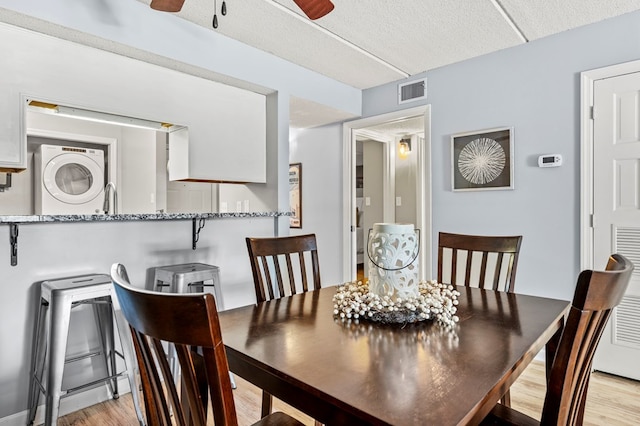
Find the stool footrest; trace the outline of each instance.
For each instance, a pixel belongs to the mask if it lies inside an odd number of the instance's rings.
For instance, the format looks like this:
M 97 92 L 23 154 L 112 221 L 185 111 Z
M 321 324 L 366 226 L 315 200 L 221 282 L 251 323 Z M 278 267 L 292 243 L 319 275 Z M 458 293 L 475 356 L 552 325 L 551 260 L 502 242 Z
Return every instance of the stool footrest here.
M 74 357 L 70 357 L 65 359 L 65 364 L 85 359 L 103 355 L 103 351 L 94 351 L 86 354 L 79 355 Z
M 107 377 L 92 381 L 82 385 L 62 391 L 62 396 L 68 396 L 79 391 L 83 389 L 103 383 L 117 378 L 123 376 L 127 372 L 122 372 Z

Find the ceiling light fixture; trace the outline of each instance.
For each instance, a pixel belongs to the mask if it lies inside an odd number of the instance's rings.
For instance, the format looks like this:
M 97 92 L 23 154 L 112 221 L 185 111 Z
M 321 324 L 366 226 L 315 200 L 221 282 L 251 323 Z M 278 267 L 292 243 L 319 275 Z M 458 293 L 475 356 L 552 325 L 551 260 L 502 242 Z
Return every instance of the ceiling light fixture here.
M 48 103 L 35 100 L 31 100 L 27 104 L 41 112 L 59 116 L 109 124 L 123 125 L 123 126 L 171 132 L 181 127 L 168 123 L 154 121 L 89 110 Z
M 324 16 L 330 12 L 334 9 L 333 3 L 329 0 L 294 0 L 294 1 L 302 11 L 306 14 L 309 19 L 314 20 L 318 19 Z
M 184 0 L 151 0 L 150 7 L 155 10 L 167 12 L 179 12 L 184 4 Z
M 310 20 L 316 20 L 326 15 L 334 9 L 334 5 L 331 0 L 294 0 L 294 1 Z M 150 7 L 155 10 L 167 12 L 180 12 L 185 1 L 186 0 L 151 0 Z M 218 29 L 217 4 L 217 0 L 213 0 L 213 14 L 212 25 L 214 29 Z M 227 12 L 226 0 L 222 0 L 221 15 L 225 16 Z
M 307 19 L 302 15 L 273 0 L 269 3 L 283 12 L 305 24 L 312 26 L 317 30 L 339 42 L 364 55 L 383 66 L 398 74 L 402 78 L 410 77 L 410 73 L 403 70 L 386 61 L 344 38 L 330 31 L 324 27 L 311 20 Z

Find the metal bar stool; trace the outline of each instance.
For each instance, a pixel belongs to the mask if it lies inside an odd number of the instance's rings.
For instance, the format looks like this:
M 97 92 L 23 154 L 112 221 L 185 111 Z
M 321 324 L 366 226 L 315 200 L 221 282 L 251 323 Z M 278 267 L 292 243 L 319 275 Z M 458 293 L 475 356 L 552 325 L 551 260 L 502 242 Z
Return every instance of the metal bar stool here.
M 205 287 L 213 287 L 213 293 L 215 297 L 217 309 L 221 309 L 221 297 L 219 271 L 219 267 L 200 263 L 189 263 L 185 264 L 155 267 L 155 290 L 162 292 L 164 288 L 169 287 L 169 292 L 176 293 L 204 292 Z
M 30 376 L 28 425 L 33 425 L 41 392 L 45 395 L 45 426 L 54 425 L 57 421 L 61 398 L 71 395 L 87 388 L 107 383 L 114 400 L 119 397 L 117 380 L 121 375 L 127 374 L 131 389 L 133 401 L 140 424 L 144 424 L 144 418 L 140 409 L 135 374 L 136 364 L 127 328 L 120 314 L 120 308 L 114 292 L 110 276 L 105 273 L 44 281 L 41 285 L 41 296 L 35 328 Z M 72 309 L 83 304 L 92 304 L 100 340 L 99 350 L 68 358 L 66 353 Z M 68 389 L 62 389 L 65 364 L 96 356 L 103 357 L 107 375 Z M 123 354 L 116 351 L 113 324 L 114 314 L 116 319 Z M 121 372 L 116 372 L 116 355 L 124 359 L 125 369 Z
M 197 263 L 183 264 L 155 267 L 154 290 L 161 292 L 168 287 L 170 293 L 181 293 L 204 292 L 206 287 L 213 288 L 213 294 L 215 298 L 216 306 L 218 310 L 222 309 L 222 298 L 220 285 L 219 266 Z M 178 380 L 179 376 L 179 365 L 172 347 L 170 347 L 168 353 L 169 362 L 175 378 Z M 232 386 L 235 390 L 236 386 L 233 375 L 230 373 Z

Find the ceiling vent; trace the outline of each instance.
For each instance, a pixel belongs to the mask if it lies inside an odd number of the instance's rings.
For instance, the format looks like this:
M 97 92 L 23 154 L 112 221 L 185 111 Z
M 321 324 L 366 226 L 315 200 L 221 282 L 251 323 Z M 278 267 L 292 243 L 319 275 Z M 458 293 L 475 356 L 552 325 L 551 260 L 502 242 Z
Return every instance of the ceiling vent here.
M 426 77 L 425 79 L 417 80 L 405 83 L 398 84 L 398 103 L 400 104 L 414 101 L 426 98 Z

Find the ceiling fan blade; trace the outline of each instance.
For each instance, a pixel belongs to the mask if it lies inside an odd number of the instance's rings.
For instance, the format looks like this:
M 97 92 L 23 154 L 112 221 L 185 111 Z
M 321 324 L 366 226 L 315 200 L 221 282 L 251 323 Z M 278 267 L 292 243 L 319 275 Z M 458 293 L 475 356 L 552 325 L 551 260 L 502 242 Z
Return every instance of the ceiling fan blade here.
M 293 0 L 307 16 L 310 20 L 315 20 L 324 16 L 330 12 L 334 9 L 334 4 L 329 0 Z
M 166 12 L 179 12 L 183 5 L 185 0 L 152 0 L 150 6 L 153 9 Z

